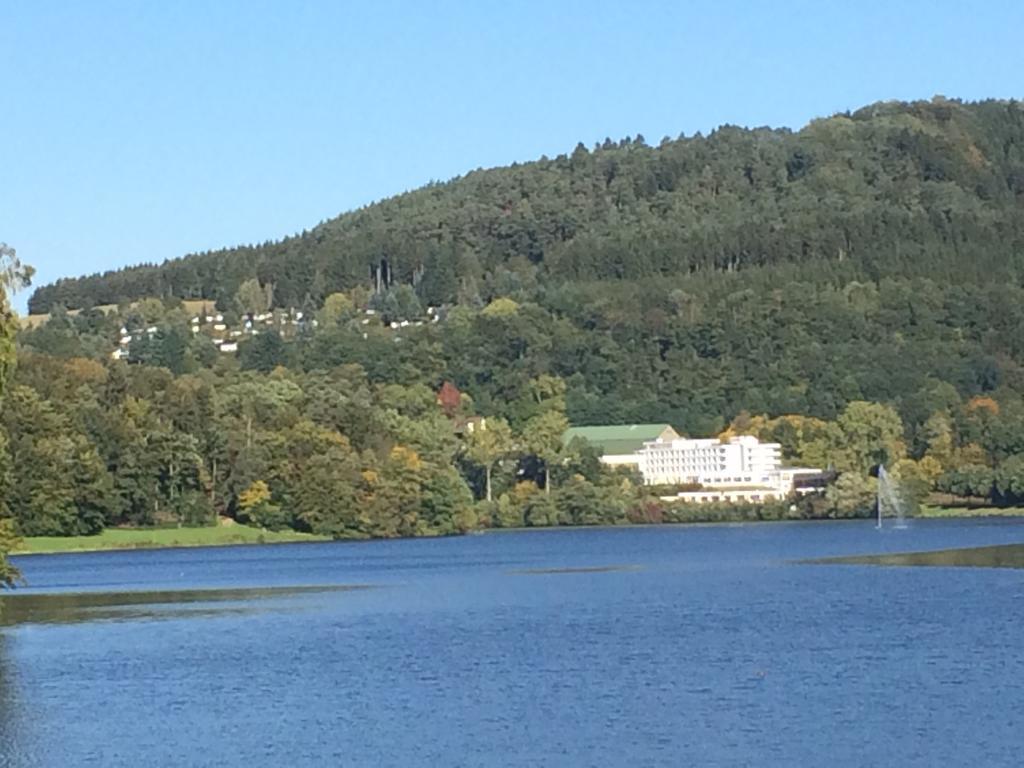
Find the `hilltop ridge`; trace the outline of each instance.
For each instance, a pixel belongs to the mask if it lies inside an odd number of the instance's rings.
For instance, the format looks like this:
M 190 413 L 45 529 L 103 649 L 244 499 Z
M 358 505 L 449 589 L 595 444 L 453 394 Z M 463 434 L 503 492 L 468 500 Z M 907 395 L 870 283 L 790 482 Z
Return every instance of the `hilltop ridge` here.
M 414 284 L 422 298 L 430 303 L 487 301 L 524 285 L 601 280 L 639 280 L 785 264 L 812 265 L 872 279 L 886 273 L 911 274 L 925 266 L 934 274 L 950 276 L 965 269 L 1016 275 L 1024 239 L 1024 111 L 1016 100 L 968 103 L 936 97 L 930 101 L 884 102 L 812 122 L 800 130 L 723 126 L 708 135 L 667 139 L 652 147 L 641 137 L 576 149 L 555 158 L 472 172 L 351 211 L 282 241 L 227 249 L 71 279 L 38 288 L 29 300 L 30 313 L 43 313 L 58 304 L 70 309 L 157 296 L 226 302 L 247 278 L 273 285 L 277 306 L 316 304 L 332 292 L 371 284 L 371 268 L 384 268 L 395 282 Z

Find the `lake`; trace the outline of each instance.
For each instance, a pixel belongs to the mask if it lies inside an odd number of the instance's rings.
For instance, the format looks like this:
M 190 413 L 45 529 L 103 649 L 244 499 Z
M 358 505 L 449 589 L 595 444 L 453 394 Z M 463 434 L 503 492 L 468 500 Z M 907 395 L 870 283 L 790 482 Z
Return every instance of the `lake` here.
M 1024 520 L 915 521 L 908 530 L 875 530 L 870 522 L 788 523 L 516 532 L 448 539 L 38 556 L 16 560 L 32 586 L 6 601 L 0 625 L 0 767 L 68 766 L 714 766 L 1019 765 L 1024 704 L 1024 569 L 960 567 L 898 567 L 800 562 L 806 559 L 1024 543 Z

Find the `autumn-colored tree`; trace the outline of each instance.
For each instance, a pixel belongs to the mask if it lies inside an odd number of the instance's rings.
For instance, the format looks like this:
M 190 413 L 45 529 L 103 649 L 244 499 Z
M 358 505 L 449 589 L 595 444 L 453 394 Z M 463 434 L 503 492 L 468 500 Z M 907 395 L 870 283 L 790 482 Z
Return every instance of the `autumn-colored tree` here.
M 279 530 L 286 527 L 289 520 L 288 514 L 283 514 L 280 505 L 272 503 L 272 495 L 268 484 L 262 480 L 257 480 L 239 494 L 238 504 L 242 520 L 269 530 Z
M 968 412 L 976 412 L 981 411 L 986 412 L 992 416 L 998 416 L 1000 412 L 1000 407 L 998 402 L 992 398 L 987 396 L 976 396 L 966 403 L 966 408 Z
M 443 411 L 448 418 L 453 418 L 461 405 L 462 399 L 461 393 L 457 387 L 450 381 L 445 381 L 442 385 L 437 395 L 437 402 L 441 407 Z

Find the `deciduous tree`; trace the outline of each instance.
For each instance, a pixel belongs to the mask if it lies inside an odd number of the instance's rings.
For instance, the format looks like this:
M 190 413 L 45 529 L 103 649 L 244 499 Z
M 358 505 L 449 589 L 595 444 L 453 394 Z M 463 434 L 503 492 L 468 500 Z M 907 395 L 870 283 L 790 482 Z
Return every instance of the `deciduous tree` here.
M 512 455 L 515 449 L 512 431 L 507 422 L 499 417 L 483 421 L 470 432 L 467 439 L 467 457 L 474 463 L 483 468 L 485 475 L 485 500 L 492 502 L 492 472 L 495 464 Z

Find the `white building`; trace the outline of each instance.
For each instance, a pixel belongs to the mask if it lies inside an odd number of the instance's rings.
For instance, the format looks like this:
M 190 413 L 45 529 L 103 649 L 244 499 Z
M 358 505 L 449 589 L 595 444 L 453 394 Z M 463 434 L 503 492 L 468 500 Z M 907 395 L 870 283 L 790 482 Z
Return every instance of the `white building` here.
M 727 439 L 692 439 L 680 437 L 668 424 L 634 424 L 614 426 L 573 427 L 568 430 L 563 439 L 566 444 L 577 438 L 583 438 L 601 453 L 601 462 L 615 467 L 632 466 L 639 470 L 646 485 L 691 486 L 694 490 L 683 490 L 662 500 L 691 503 L 759 503 L 787 498 L 793 493 L 803 493 L 800 482 L 821 474 L 820 470 L 781 466 L 781 445 L 774 443 L 762 443 L 754 436 L 740 436 Z
M 762 443 L 754 436 L 737 436 L 727 440 L 711 439 L 683 439 L 647 441 L 639 454 L 639 468 L 647 485 L 700 485 L 699 489 L 662 497 L 666 500 L 694 503 L 738 502 L 755 503 L 784 499 L 794 492 L 800 479 L 820 474 L 819 469 L 781 467 L 781 445 L 774 443 Z
M 713 485 L 726 486 L 760 484 L 767 485 L 781 466 L 780 445 L 775 443 L 761 443 L 753 436 L 740 436 L 724 441 L 717 439 L 691 439 L 657 440 L 646 442 L 639 453 L 639 467 L 646 484 L 654 485 L 699 483 L 706 486 Z

